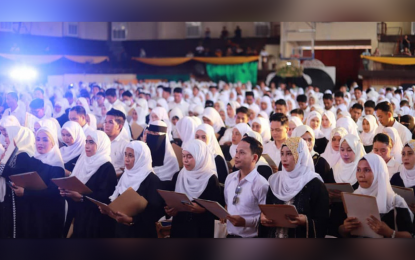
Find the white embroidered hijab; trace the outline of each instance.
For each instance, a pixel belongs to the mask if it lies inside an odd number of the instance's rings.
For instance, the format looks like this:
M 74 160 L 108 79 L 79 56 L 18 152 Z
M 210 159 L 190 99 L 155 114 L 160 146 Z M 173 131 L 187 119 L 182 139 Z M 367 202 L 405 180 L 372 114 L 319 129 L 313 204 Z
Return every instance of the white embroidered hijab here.
M 279 199 L 283 201 L 289 201 L 295 197 L 304 187 L 308 183 L 315 178 L 318 178 L 322 182 L 321 176 L 315 172 L 313 161 L 309 152 L 306 142 L 302 138 L 298 137 L 292 137 L 287 139 L 284 143 L 282 147 L 287 146 L 293 154 L 295 160 L 296 166 L 291 172 L 287 172 L 283 166 L 282 170 L 275 174 L 272 174 L 268 179 L 272 193 Z

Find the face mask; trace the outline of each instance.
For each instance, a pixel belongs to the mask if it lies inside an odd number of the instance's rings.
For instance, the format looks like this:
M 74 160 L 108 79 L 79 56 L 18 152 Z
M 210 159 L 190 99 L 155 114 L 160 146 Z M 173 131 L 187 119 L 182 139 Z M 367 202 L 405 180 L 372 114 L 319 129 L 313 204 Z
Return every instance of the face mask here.
M 131 106 L 132 102 L 131 100 L 127 100 L 123 102 L 128 106 Z

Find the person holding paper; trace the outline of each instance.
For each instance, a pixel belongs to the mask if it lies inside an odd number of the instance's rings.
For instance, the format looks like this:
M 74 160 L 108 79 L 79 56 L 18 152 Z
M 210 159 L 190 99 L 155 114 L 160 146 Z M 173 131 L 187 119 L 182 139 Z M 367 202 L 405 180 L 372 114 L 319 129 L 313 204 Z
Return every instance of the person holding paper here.
M 214 201 L 221 201 L 221 191 L 216 171 L 213 155 L 206 144 L 199 140 L 190 140 L 183 148 L 183 163 L 184 167 L 179 173 L 174 176 L 173 180 L 175 183 L 175 191 L 186 194 L 190 200 L 197 198 Z M 214 234 L 214 224 L 215 216 L 193 201 L 191 204 L 187 205 L 188 211 L 182 211 L 178 212 L 177 209 L 166 206 L 165 209 L 166 214 L 173 217 L 171 232 L 171 238 L 213 238 Z
M 156 175 L 157 175 L 162 182 L 164 189 L 169 190 L 174 190 L 174 183 L 172 183 L 173 176 L 180 170 L 177 158 L 168 137 L 167 130 L 168 128 L 166 123 L 159 120 L 157 120 L 150 123 L 148 128 L 145 134 L 145 140 L 151 152 L 152 160 L 152 166 Z
M 322 157 L 316 152 L 314 151 L 315 139 L 314 132 L 309 126 L 305 125 L 301 125 L 294 129 L 294 130 L 292 134 L 292 137 L 300 137 L 305 141 L 306 141 L 311 157 L 312 155 L 313 163 L 315 168 L 315 172 L 319 174 L 323 177 L 327 175 L 330 171 L 330 167 L 326 160 Z
M 77 161 L 84 150 L 86 137 L 81 127 L 78 123 L 71 121 L 67 121 L 63 126 L 61 130 L 62 140 L 66 146 L 61 147 L 60 150 L 63 160 L 65 164 L 65 168 L 66 176 L 69 176 L 74 168 Z
M 226 178 L 224 191 L 225 203 L 227 206 L 227 210 L 231 215 L 227 217 L 227 229 L 229 238 L 252 238 L 258 236 L 258 226 L 260 214 L 259 204 L 265 204 L 267 190 L 269 185 L 266 179 L 257 172 L 256 164 L 262 154 L 262 144 L 252 137 L 244 137 L 238 145 L 235 156 L 235 165 L 239 170 L 232 173 Z
M 26 233 L 25 226 L 26 220 L 24 215 L 27 211 L 28 206 L 25 198 L 17 198 L 16 195 L 9 185 L 6 185 L 6 181 L 10 181 L 9 176 L 23 173 L 31 171 L 33 167 L 29 162 L 33 162 L 32 158 L 34 155 L 36 150 L 35 143 L 35 137 L 33 133 L 29 128 L 18 126 L 8 126 L 2 134 L 9 144 L 0 163 L 0 186 L 0 199 L 2 210 L 1 208 L 0 225 L 0 238 L 24 238 Z M 13 152 L 17 146 L 18 149 L 16 153 Z M 14 221 L 14 216 L 16 216 L 16 221 Z
M 358 189 L 358 182 L 356 176 L 357 165 L 360 159 L 366 154 L 363 145 L 360 140 L 359 137 L 352 134 L 346 134 L 340 141 L 340 159 L 328 174 L 324 176 L 325 183 L 349 183 L 353 189 Z M 328 226 L 328 234 L 337 237 L 339 236 L 338 229 L 339 227 L 347 216 L 344 210 L 344 206 L 341 200 L 341 192 L 338 190 L 329 190 L 329 194 L 331 202 L 330 207 L 330 218 Z
M 399 168 L 398 173 L 394 174 L 390 180 L 391 185 L 408 188 L 414 189 L 414 197 L 415 195 L 415 140 L 411 140 L 403 146 L 402 155 L 402 164 Z M 411 211 L 415 214 L 415 206 L 413 203 L 412 205 L 408 205 Z
M 58 187 L 50 179 L 64 177 L 64 164 L 59 149 L 56 129 L 51 129 L 47 127 L 42 127 L 37 131 L 35 141 L 36 147 L 35 156 L 22 163 L 28 165 L 29 171 L 36 171 L 48 187 L 43 190 L 30 190 L 14 185 L 13 191 L 16 196 L 25 201 L 27 207 L 19 214 L 23 215 L 21 220 L 24 227 L 21 236 L 27 238 L 61 238 L 63 229 L 65 214 L 65 205 L 64 200 L 60 197 Z
M 201 140 L 207 144 L 208 148 L 214 156 L 215 164 L 219 182 L 223 184 L 225 181 L 229 173 L 228 167 L 223 153 L 219 144 L 216 138 L 213 127 L 207 124 L 202 124 L 196 128 L 195 139 Z
M 350 232 L 362 225 L 367 225 L 379 235 L 389 238 L 412 238 L 413 230 L 413 215 L 404 199 L 394 192 L 389 182 L 388 170 L 386 164 L 382 158 L 375 154 L 366 154 L 359 162 L 357 167 L 356 176 L 360 187 L 353 193 L 376 197 L 377 206 L 381 217 L 381 219 L 372 216 L 367 219 L 359 219 L 352 217 L 347 217 L 339 228 L 339 233 L 344 237 L 350 237 Z
M 326 147 L 325 151 L 321 155 L 321 157 L 325 159 L 331 168 L 340 160 L 340 141 L 344 136 L 348 134 L 347 130 L 345 128 L 341 127 L 337 127 L 331 131 L 331 137 L 327 146 Z M 324 176 L 322 176 L 324 181 L 326 182 L 326 180 Z
M 372 152 L 382 157 L 387 165 L 388 168 L 389 178 L 392 178 L 395 174 L 399 172 L 399 168 L 401 164 L 397 162 L 391 154 L 392 146 L 392 141 L 390 137 L 386 134 L 380 133 L 374 137 L 373 143 L 373 147 Z
M 113 201 L 131 187 L 140 195 L 146 199 L 148 203 L 146 209 L 142 212 L 135 216 L 128 216 L 122 212 L 106 212 L 101 209 L 101 213 L 110 215 L 118 221 L 115 231 L 115 237 L 132 238 L 157 238 L 157 234 L 155 224 L 164 214 L 164 201 L 158 193 L 156 189 L 161 189 L 162 184 L 159 178 L 154 174 L 152 166 L 151 152 L 146 144 L 140 141 L 132 141 L 126 146 L 125 157 L 125 172 L 121 177 L 115 189 L 114 193 L 110 196 L 110 200 Z
M 277 227 L 272 220 L 267 219 L 265 215 L 261 214 L 261 220 L 260 237 L 289 238 L 304 238 L 313 237 L 324 238 L 326 234 L 327 224 L 326 224 L 329 217 L 329 197 L 320 175 L 315 172 L 313 162 L 306 142 L 301 137 L 293 137 L 287 139 L 282 146 L 281 153 L 281 160 L 283 164 L 283 170 L 273 175 L 269 178 L 269 188 L 266 200 L 266 204 L 277 204 L 294 205 L 299 213 L 298 217 L 294 217 L 287 216 L 290 223 L 298 225 L 297 228 L 292 229 Z
M 103 131 L 93 130 L 87 136 L 85 148 L 78 160 L 71 176 L 75 176 L 93 192 L 87 195 L 94 199 L 107 204 L 110 202 L 109 197 L 113 194 L 117 181 L 115 170 L 111 162 L 110 152 L 111 150 L 111 142 L 108 136 Z M 70 210 L 74 210 L 73 238 L 109 238 L 114 237 L 115 231 L 115 221 L 108 216 L 101 214 L 97 206 L 87 199 L 80 193 L 63 189 L 60 189 L 61 196 L 66 198 L 69 204 Z

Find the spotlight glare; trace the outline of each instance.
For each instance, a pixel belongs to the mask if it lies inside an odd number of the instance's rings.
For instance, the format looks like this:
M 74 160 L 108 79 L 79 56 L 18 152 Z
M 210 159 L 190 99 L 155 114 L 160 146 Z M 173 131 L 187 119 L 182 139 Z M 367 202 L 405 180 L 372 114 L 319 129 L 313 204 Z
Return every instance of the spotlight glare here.
M 35 69 L 28 67 L 19 67 L 12 69 L 10 73 L 10 77 L 14 80 L 21 81 L 32 81 L 36 79 L 37 77 L 37 72 Z

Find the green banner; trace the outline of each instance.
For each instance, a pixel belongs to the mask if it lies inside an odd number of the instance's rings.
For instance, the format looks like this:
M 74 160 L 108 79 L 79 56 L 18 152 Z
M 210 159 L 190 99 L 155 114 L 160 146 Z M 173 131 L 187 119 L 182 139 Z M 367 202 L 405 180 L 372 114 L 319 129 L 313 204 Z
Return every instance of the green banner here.
M 233 83 L 242 82 L 240 83 L 245 83 L 249 81 L 254 85 L 256 85 L 258 68 L 257 62 L 250 62 L 248 63 L 239 64 L 233 65 L 224 65 L 206 64 L 206 70 L 209 77 L 215 82 L 222 80 L 226 82 Z

